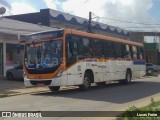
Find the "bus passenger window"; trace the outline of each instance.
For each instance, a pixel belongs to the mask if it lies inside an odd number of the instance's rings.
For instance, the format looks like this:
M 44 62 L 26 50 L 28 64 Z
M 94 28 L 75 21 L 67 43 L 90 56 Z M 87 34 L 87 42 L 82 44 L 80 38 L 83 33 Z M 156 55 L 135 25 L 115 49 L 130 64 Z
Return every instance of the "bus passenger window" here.
M 105 58 L 106 56 L 106 52 L 105 41 L 102 41 L 102 57 Z
M 122 54 L 122 44 L 118 43 L 115 43 L 115 48 L 114 46 L 115 50 L 116 54 L 115 52 L 115 58 L 122 58 L 123 57 Z
M 69 66 L 75 63 L 78 59 L 78 45 L 76 41 L 69 40 L 67 43 L 67 44 L 66 48 L 67 46 L 66 51 L 67 65 L 68 66 Z
M 140 59 L 140 51 L 139 47 L 135 47 L 137 48 L 137 59 Z
M 68 59 L 77 57 L 78 53 L 77 49 L 78 51 L 77 46 L 78 46 L 76 42 L 73 42 L 71 41 L 67 43 L 67 48 L 68 46 L 67 53 L 67 57 Z
M 131 58 L 130 46 L 129 45 L 125 45 L 124 57 L 128 59 L 132 59 Z
M 136 46 L 132 46 L 132 49 L 133 59 L 137 59 L 137 50 Z
M 140 56 L 140 59 L 144 59 L 144 52 L 143 48 L 140 48 L 140 54 L 139 52 Z
M 102 54 L 102 41 L 97 39 L 93 39 L 95 40 L 92 40 L 92 52 L 93 56 L 99 58 L 103 57 Z
M 82 38 L 81 40 L 81 44 L 80 48 L 81 46 L 79 53 L 80 51 L 81 56 L 84 58 L 86 58 L 91 57 L 90 48 L 90 40 L 87 38 Z
M 108 58 L 113 57 L 113 54 L 112 51 L 113 53 L 112 49 L 112 45 L 110 41 L 105 41 L 105 49 L 106 53 L 105 51 L 105 57 Z
M 73 56 L 73 52 L 71 47 L 72 45 L 71 44 L 73 43 L 69 42 L 67 44 L 67 59 L 71 58 Z
M 133 48 L 130 44 L 129 46 L 129 50 L 131 58 L 132 60 L 133 58 Z

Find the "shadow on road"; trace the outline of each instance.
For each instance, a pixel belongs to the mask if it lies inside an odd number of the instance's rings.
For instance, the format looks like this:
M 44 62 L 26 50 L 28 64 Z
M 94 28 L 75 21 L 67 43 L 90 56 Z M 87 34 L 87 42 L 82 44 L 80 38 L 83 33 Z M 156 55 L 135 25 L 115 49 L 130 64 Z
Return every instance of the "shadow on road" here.
M 37 94 L 32 94 L 34 95 L 47 96 L 71 98 L 78 99 L 88 100 L 97 101 L 101 101 L 114 103 L 118 103 L 120 104 L 133 101 L 156 94 L 160 92 L 160 83 L 158 82 L 135 81 L 130 84 L 126 85 L 120 85 L 117 83 L 109 84 L 105 86 L 107 87 L 92 86 L 92 89 L 88 91 L 80 91 L 78 88 L 66 90 L 62 90 L 58 92 L 52 93 L 53 92 L 48 92 Z

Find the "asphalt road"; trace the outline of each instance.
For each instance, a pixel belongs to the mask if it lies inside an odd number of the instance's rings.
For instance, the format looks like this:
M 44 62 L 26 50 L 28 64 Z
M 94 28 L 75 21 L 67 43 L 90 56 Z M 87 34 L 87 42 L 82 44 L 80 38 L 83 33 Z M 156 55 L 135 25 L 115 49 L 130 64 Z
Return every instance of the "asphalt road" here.
M 120 85 L 117 83 L 110 84 L 105 87 L 103 87 L 93 86 L 91 90 L 83 92 L 76 88 L 70 89 L 70 87 L 66 90 L 62 90 L 58 92 L 54 93 L 48 92 L 36 94 L 24 95 L 15 96 L 3 98 L 0 98 L 0 111 L 122 111 L 133 105 L 138 106 L 142 106 L 146 105 L 151 102 L 150 101 L 152 97 L 156 100 L 160 100 L 160 77 L 155 77 L 151 78 L 147 78 L 134 80 L 131 84 L 127 85 Z M 83 119 L 83 120 L 94 119 L 92 118 L 88 118 L 82 117 L 84 118 L 75 118 L 80 120 Z M 53 118 L 58 120 L 65 119 L 70 120 L 70 118 Z M 47 118 L 52 120 L 54 119 L 52 118 Z M 99 119 L 100 118 L 93 118 L 95 119 Z M 108 119 L 106 118 L 101 118 L 104 119 Z M 6 118 L 4 119 L 8 119 L 10 118 Z
M 23 80 L 9 80 L 2 78 L 4 79 L 0 78 L 0 92 L 2 92 L 8 90 L 18 89 L 25 88 Z

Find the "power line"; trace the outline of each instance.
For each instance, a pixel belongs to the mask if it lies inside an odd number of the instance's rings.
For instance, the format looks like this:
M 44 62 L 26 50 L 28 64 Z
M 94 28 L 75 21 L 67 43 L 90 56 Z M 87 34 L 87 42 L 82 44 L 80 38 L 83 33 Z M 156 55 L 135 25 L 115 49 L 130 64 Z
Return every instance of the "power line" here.
M 126 27 L 120 26 L 123 28 L 153 28 L 160 27 L 160 26 L 144 26 L 140 27 L 142 26 L 136 26 L 138 27 L 130 26 Z
M 106 19 L 119 22 L 128 23 L 135 24 L 148 25 L 160 25 L 160 23 L 153 23 L 155 24 L 151 23 L 147 23 L 135 22 L 128 21 L 115 19 L 105 17 L 101 17 L 96 15 L 93 13 L 92 13 L 95 17 L 93 18 L 97 18 L 100 19 L 98 18 Z

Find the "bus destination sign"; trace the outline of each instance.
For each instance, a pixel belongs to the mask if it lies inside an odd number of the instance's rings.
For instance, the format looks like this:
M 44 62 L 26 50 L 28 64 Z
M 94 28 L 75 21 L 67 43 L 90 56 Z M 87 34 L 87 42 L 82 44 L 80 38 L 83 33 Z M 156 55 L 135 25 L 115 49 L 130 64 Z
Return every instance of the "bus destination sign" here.
M 47 39 L 56 38 L 63 37 L 63 31 L 51 31 L 53 32 L 48 32 L 33 34 L 28 36 L 27 39 L 29 41 L 42 40 Z

